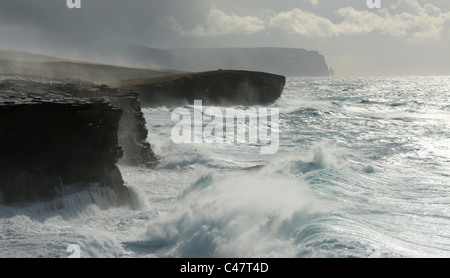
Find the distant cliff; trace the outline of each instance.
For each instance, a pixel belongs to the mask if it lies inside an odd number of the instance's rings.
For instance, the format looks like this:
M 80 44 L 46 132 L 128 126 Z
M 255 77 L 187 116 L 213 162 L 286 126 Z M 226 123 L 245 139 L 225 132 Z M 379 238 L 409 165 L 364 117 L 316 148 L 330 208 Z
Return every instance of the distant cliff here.
M 0 51 L 0 74 L 24 75 L 36 75 L 51 78 L 56 78 L 79 79 L 92 82 L 100 83 L 115 80 L 156 77 L 184 73 L 180 71 L 133 68 L 86 62 L 70 60 L 65 59 L 22 52 L 4 51 Z M 106 60 L 105 63 L 112 62 Z
M 172 107 L 193 104 L 195 100 L 202 100 L 205 105 L 218 105 L 222 106 L 235 105 L 261 105 L 273 102 L 279 98 L 285 85 L 286 79 L 284 76 L 260 72 L 223 70 L 213 71 L 169 76 L 165 77 L 147 79 L 125 80 L 111 85 L 123 89 L 137 90 L 140 94 L 139 97 L 144 107 L 152 107 L 163 106 Z
M 309 51 L 304 49 L 290 48 L 217 48 L 195 49 L 158 49 L 135 45 L 123 45 L 117 46 L 106 47 L 100 54 L 86 53 L 92 61 L 98 60 L 101 55 L 103 58 L 102 62 L 113 61 L 119 57 L 121 61 L 131 66 L 153 68 L 163 68 L 194 72 L 205 71 L 210 71 L 219 69 L 240 70 L 257 71 L 266 72 L 283 75 L 289 77 L 312 76 L 329 76 L 330 72 L 324 56 L 315 51 Z

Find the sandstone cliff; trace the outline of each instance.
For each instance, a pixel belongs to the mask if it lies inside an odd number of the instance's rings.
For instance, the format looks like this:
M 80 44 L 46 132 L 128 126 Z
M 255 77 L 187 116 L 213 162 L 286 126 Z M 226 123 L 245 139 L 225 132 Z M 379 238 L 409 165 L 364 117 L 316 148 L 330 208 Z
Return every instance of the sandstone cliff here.
M 89 85 L 81 86 L 73 83 L 64 84 L 64 91 L 80 97 L 95 98 L 103 98 L 108 100 L 113 106 L 122 110 L 122 116 L 119 123 L 118 138 L 119 145 L 124 148 L 124 155 L 119 161 L 120 164 L 132 166 L 143 166 L 149 168 L 156 166 L 158 159 L 152 150 L 150 145 L 147 141 L 148 131 L 146 127 L 146 122 L 141 107 L 141 103 L 138 92 L 126 90 L 121 90 L 110 88 L 105 85 Z
M 140 98 L 144 107 L 152 107 L 163 106 L 172 107 L 189 104 L 193 104 L 194 100 L 203 100 L 204 105 L 219 105 L 223 106 L 232 105 L 258 105 L 267 104 L 273 102 L 280 97 L 287 79 L 283 76 L 260 72 L 221 70 L 215 71 L 187 74 L 167 76 L 158 78 L 129 80 L 113 83 L 112 86 L 120 88 L 124 88 L 136 90 L 140 93 Z
M 0 203 L 5 204 L 51 200 L 68 187 L 75 187 L 80 190 L 94 184 L 110 188 L 115 192 L 117 204 L 124 204 L 130 201 L 130 193 L 124 183 L 117 165 L 119 160 L 123 155 L 124 163 L 150 166 L 157 160 L 145 139 L 146 135 L 145 122 L 135 93 L 112 90 L 105 87 L 86 84 L 67 84 L 62 82 L 44 81 L 34 81 L 19 78 L 0 81 Z

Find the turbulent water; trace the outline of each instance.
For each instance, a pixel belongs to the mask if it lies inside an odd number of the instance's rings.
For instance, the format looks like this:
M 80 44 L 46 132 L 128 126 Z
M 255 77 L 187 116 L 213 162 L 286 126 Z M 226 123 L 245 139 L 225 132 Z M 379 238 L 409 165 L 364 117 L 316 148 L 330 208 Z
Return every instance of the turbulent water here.
M 136 210 L 109 207 L 102 199 L 105 194 L 94 188 L 87 192 L 64 196 L 64 201 L 71 207 L 61 211 L 48 211 L 43 204 L 36 204 L 26 209 L 0 207 L 0 257 L 68 257 L 67 247 L 72 244 L 79 245 L 81 257 L 245 257 L 249 258 L 334 257 L 450 257 L 450 77 L 402 77 L 395 78 L 289 78 L 281 99 L 269 106 L 280 110 L 280 149 L 275 155 L 261 155 L 259 144 L 174 144 L 170 137 L 173 126 L 170 109 L 144 109 L 150 134 L 148 139 L 154 150 L 163 159 L 156 170 L 121 166 L 124 179 L 138 197 L 140 207 Z M 260 165 L 250 170 L 241 170 Z

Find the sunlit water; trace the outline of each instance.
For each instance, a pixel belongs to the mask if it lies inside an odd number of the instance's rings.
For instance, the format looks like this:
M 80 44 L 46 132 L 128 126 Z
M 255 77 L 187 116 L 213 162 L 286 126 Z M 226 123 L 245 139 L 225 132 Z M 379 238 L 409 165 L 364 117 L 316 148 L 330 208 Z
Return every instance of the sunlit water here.
M 163 158 L 157 170 L 121 166 L 125 180 L 138 197 L 140 209 L 112 208 L 98 200 L 93 206 L 91 200 L 98 197 L 98 190 L 66 196 L 66 202 L 70 205 L 74 198 L 81 200 L 65 210 L 48 212 L 39 204 L 27 209 L 0 208 L 0 257 L 68 257 L 67 248 L 71 243 L 80 246 L 82 257 L 367 257 L 450 257 L 450 77 L 396 78 L 289 78 L 283 96 L 270 107 L 280 108 L 280 149 L 276 155 L 260 155 L 260 144 L 198 144 L 176 145 L 169 138 L 173 125 L 170 108 L 145 109 L 150 141 L 155 152 Z M 246 172 L 241 169 L 258 165 L 266 166 Z

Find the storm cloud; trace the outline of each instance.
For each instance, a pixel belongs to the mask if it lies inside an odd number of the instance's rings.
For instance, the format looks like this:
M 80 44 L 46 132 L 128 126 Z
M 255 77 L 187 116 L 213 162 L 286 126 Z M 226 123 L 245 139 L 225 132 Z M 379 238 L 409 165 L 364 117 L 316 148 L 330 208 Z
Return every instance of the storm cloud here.
M 0 49 L 12 49 L 80 58 L 88 51 L 112 44 L 135 44 L 158 48 L 205 47 L 290 47 L 317 50 L 326 57 L 329 65 L 335 68 L 337 74 L 350 75 L 427 74 L 450 74 L 450 2 L 445 0 L 381 0 L 381 9 L 369 9 L 365 0 L 281 0 L 277 1 L 263 0 L 185 0 L 181 1 L 175 0 L 81 0 L 82 9 L 68 9 L 65 0 L 1 0 L 0 5 Z

